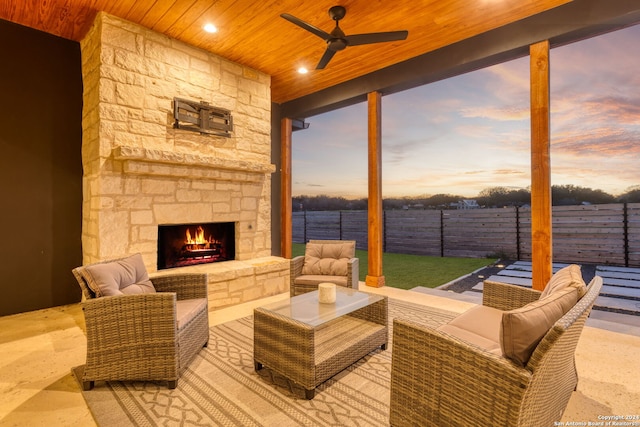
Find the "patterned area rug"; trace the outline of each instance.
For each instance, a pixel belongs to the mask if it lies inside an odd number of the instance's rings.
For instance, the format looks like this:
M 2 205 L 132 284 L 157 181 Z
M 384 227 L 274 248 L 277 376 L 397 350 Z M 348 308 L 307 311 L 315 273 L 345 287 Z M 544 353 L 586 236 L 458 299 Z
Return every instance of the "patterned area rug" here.
M 99 426 L 280 426 L 388 426 L 389 406 L 389 389 L 391 362 L 391 345 L 384 351 L 378 349 L 319 386 L 313 400 L 304 400 L 304 390 L 266 368 L 256 372 L 253 363 L 253 330 L 251 316 L 212 327 L 208 347 L 203 349 L 179 380 L 177 389 L 167 390 L 165 383 L 143 382 L 96 382 L 96 388 L 82 394 Z M 450 320 L 455 314 L 448 311 L 389 299 L 390 340 L 392 336 L 392 320 L 395 316 L 419 321 L 430 326 L 437 326 Z M 82 366 L 74 369 L 76 376 L 81 372 Z

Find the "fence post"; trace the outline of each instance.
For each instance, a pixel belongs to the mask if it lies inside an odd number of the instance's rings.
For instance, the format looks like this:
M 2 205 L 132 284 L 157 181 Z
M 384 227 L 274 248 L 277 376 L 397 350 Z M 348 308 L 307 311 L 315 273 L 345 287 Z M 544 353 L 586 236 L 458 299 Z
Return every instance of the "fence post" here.
M 382 210 L 383 220 L 383 231 L 382 235 L 383 243 L 382 241 L 383 248 L 383 252 L 387 253 L 386 252 L 387 232 L 387 227 L 386 210 Z
M 444 257 L 444 214 L 443 210 L 440 210 L 440 249 L 441 257 Z
M 519 206 L 516 206 L 516 245 L 517 243 L 516 252 L 516 258 L 519 262 L 521 254 L 520 245 L 521 244 L 520 237 L 520 215 Z
M 623 207 L 623 227 L 624 245 L 625 267 L 629 267 L 629 232 L 628 227 L 629 229 L 628 220 L 628 206 L 627 202 L 624 202 Z
M 306 245 L 307 241 L 307 212 L 305 209 L 303 212 L 303 241 Z

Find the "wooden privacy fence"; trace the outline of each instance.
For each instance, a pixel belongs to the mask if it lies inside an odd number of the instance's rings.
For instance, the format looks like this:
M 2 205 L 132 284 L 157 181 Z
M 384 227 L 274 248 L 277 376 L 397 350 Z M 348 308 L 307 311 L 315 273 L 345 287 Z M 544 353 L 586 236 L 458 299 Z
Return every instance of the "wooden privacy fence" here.
M 462 210 L 384 210 L 384 237 L 383 247 L 385 252 L 438 256 L 465 257 L 501 257 L 520 260 L 531 260 L 531 208 L 514 208 Z M 553 259 L 557 262 L 593 263 L 626 266 L 640 266 L 640 203 L 627 204 L 614 204 L 567 206 L 554 206 L 552 213 L 553 241 Z M 293 213 L 293 243 L 303 243 L 311 239 L 333 239 L 356 240 L 358 249 L 367 250 L 367 211 L 309 211 Z

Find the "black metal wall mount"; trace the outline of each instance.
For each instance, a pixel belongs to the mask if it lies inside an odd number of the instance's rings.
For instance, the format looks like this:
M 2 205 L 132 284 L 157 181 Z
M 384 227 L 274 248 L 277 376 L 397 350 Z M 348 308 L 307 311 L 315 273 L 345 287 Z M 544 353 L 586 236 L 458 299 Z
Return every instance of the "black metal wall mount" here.
M 174 98 L 173 102 L 174 106 L 174 128 L 197 132 L 204 134 L 209 134 L 230 137 L 233 130 L 233 119 L 230 111 L 225 109 L 211 106 L 209 103 L 202 101 L 194 101 L 178 98 Z

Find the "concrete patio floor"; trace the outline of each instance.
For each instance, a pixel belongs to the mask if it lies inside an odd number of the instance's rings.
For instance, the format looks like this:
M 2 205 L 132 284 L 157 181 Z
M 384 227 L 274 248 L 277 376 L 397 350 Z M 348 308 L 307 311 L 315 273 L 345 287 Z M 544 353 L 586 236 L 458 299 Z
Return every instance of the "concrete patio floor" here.
M 85 359 L 86 339 L 84 332 L 84 320 L 80 303 L 0 318 L 0 392 L 3 397 L 0 401 L 0 426 L 94 426 L 95 422 L 81 394 L 79 386 L 71 374 L 71 368 L 83 364 Z M 576 353 L 576 361 L 580 380 L 561 422 L 596 422 L 601 415 L 640 415 L 640 373 L 638 362 L 640 351 L 640 336 L 589 326 L 583 331 Z M 360 283 L 361 290 L 386 295 L 390 297 L 460 313 L 472 307 L 474 303 L 441 296 L 424 294 L 387 287 L 371 288 Z M 211 324 L 217 324 L 252 314 L 254 307 L 278 300 L 289 298 L 289 293 L 215 311 L 210 313 Z

